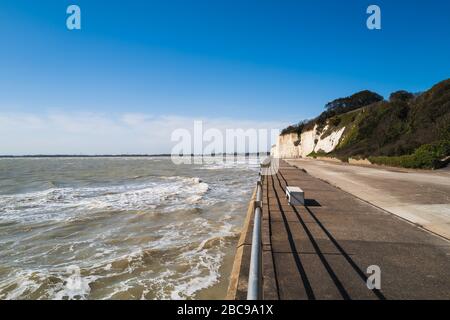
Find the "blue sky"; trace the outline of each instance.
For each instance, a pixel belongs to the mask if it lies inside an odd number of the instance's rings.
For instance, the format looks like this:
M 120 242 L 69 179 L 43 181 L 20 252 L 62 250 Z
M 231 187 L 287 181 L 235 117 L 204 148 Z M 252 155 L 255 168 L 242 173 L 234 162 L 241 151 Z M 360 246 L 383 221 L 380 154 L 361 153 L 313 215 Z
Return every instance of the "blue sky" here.
M 3 124 L 17 121 L 15 127 L 20 128 L 20 116 L 39 122 L 54 116 L 94 118 L 111 117 L 103 121 L 117 121 L 112 118 L 135 114 L 154 119 L 226 119 L 227 123 L 250 121 L 280 126 L 316 116 L 328 101 L 366 88 L 386 96 L 398 89 L 421 91 L 450 76 L 450 2 L 441 0 L 413 1 L 373 1 L 351 0 L 346 1 L 188 0 L 141 1 L 47 0 L 34 1 L 2 0 L 0 4 L 0 120 Z M 82 31 L 68 31 L 65 24 L 67 7 L 70 3 L 79 5 L 82 12 Z M 382 31 L 371 31 L 366 28 L 366 8 L 371 4 L 380 5 L 382 13 Z M 0 141 L 1 153 L 29 153 L 31 147 L 25 143 L 14 146 L 5 139 Z M 104 149 L 110 152 L 165 152 L 161 146 L 127 148 L 125 141 L 120 149 Z M 50 152 L 66 151 L 56 146 L 45 145 L 43 136 L 35 151 Z M 77 152 L 93 153 L 95 146 L 85 147 L 80 141 Z

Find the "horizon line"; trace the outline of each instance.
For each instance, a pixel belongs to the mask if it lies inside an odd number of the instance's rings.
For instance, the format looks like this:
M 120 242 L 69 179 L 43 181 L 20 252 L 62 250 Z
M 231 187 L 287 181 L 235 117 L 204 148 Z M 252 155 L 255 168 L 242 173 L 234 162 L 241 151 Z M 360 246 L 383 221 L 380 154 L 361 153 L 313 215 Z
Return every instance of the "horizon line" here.
M 22 155 L 0 155 L 0 159 L 11 158 L 92 158 L 111 157 L 109 158 L 118 157 L 170 157 L 174 155 L 168 154 L 163 153 L 161 154 L 94 154 L 96 155 L 90 154 L 44 154 Z M 242 155 L 246 156 L 255 155 L 268 155 L 270 154 L 269 150 L 264 152 L 246 152 L 224 153 L 200 154 L 181 154 L 176 156 L 185 157 L 189 157 L 210 156 L 214 157 L 219 156 L 238 156 Z

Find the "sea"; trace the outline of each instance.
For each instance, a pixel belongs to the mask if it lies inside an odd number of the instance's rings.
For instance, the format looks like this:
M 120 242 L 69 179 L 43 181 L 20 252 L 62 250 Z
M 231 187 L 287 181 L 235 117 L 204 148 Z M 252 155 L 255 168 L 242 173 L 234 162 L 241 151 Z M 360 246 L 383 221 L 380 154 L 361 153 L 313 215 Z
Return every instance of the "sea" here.
M 116 157 L 8 158 L 0 159 L 0 299 L 221 299 L 225 298 L 237 243 L 252 193 L 258 176 L 260 158 L 237 156 L 225 160 L 220 157 L 201 158 L 186 164 L 175 164 L 170 157 Z

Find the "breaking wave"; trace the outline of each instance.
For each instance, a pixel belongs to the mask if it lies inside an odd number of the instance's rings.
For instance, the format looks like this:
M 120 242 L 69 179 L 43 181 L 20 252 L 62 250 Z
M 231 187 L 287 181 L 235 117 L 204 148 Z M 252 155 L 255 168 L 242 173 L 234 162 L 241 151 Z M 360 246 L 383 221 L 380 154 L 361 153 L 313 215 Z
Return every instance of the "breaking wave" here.
M 178 168 L 166 159 L 140 159 L 54 159 L 4 160 L 0 162 L 0 267 L 0 299 L 194 299 L 206 289 L 221 290 L 219 296 L 225 296 L 224 288 L 231 266 L 224 263 L 231 259 L 256 175 L 253 167 L 239 162 L 230 167 L 219 165 L 213 169 L 208 164 Z
M 90 212 L 112 210 L 152 210 L 163 204 L 163 211 L 171 211 L 183 208 L 188 208 L 201 200 L 203 196 L 208 190 L 208 185 L 197 178 L 175 177 L 162 177 L 162 180 L 140 184 L 133 184 L 101 187 L 61 188 L 52 188 L 42 191 L 21 194 L 0 196 L 0 221 L 9 220 L 16 220 L 22 222 L 32 220 L 63 220 L 73 217 L 77 217 L 84 212 Z

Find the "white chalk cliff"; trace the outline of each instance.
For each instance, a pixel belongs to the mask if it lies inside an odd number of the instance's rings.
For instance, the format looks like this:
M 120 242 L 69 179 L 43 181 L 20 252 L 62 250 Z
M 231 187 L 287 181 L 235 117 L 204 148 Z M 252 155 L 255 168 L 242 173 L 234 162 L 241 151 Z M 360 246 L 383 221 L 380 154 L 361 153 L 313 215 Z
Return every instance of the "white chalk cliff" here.
M 278 158 L 294 158 L 305 157 L 312 152 L 317 152 L 322 151 L 327 153 L 333 151 L 339 143 L 346 128 L 344 127 L 332 132 L 325 137 L 321 138 L 322 134 L 328 129 L 328 125 L 322 131 L 317 131 L 317 125 L 315 125 L 313 129 L 301 133 L 300 137 L 295 133 L 285 134 L 278 137 L 276 145 L 272 146 L 271 153 L 272 156 Z

